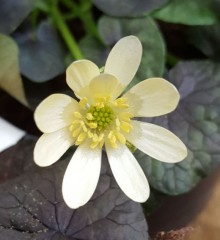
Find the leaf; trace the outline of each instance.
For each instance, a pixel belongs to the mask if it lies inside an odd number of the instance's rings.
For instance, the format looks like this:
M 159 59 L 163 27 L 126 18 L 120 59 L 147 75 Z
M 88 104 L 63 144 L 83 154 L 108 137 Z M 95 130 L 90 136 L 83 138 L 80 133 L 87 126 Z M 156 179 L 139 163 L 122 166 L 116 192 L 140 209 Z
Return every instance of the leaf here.
M 179 0 L 170 0 L 170 2 L 162 8 L 157 11 L 154 13 L 154 17 L 160 20 L 173 23 L 179 23 L 189 25 L 210 25 L 219 22 L 219 12 L 220 6 L 217 0 L 183 0 L 185 1 Z
M 83 52 L 89 59 L 100 65 L 98 66 L 104 66 L 107 57 L 111 47 L 121 38 L 129 35 L 133 35 L 137 36 L 140 40 L 143 46 L 143 52 L 141 64 L 137 73 L 136 78 L 132 82 L 132 86 L 136 83 L 149 77 L 157 76 L 161 76 L 164 70 L 165 54 L 165 48 L 163 39 L 157 26 L 153 20 L 149 17 L 140 18 L 132 19 L 118 19 L 105 16 L 100 19 L 98 24 L 99 32 L 107 47 L 105 48 L 99 43 L 93 39 L 87 40 L 84 39 L 84 43 Z M 91 50 L 88 49 L 91 47 Z M 99 61 L 97 58 L 98 55 Z M 87 48 L 84 47 L 87 46 Z
M 25 96 L 21 76 L 20 78 L 18 63 L 18 49 L 16 43 L 9 37 L 2 34 L 0 34 L 0 62 L 1 66 L 0 71 L 0 87 L 10 94 L 12 96 L 25 105 L 27 105 L 27 102 Z
M 8 240 L 14 239 L 19 240 L 29 239 L 42 240 L 58 239 L 87 240 L 109 240 L 113 239 L 122 240 L 133 239 L 144 240 L 148 239 L 147 227 L 145 218 L 140 204 L 138 204 L 128 199 L 118 187 L 110 172 L 110 168 L 104 156 L 102 167 L 101 175 L 98 186 L 92 200 L 84 206 L 76 210 L 71 209 L 64 203 L 61 192 L 61 185 L 64 173 L 67 165 L 67 161 L 62 161 L 48 168 L 30 167 L 27 164 L 26 173 L 19 177 L 6 181 L 0 185 L 0 229 L 1 239 Z M 32 156 L 29 155 L 33 146 L 30 142 L 26 145 L 23 141 L 23 146 L 14 149 L 10 156 L 16 161 L 19 154 L 21 162 L 26 163 L 33 162 Z M 15 170 L 15 166 L 11 165 L 11 169 Z M 0 157 L 0 162 L 4 159 Z M 17 170 L 21 173 L 24 171 Z
M 84 56 L 95 63 L 101 68 L 104 64 L 108 51 L 102 43 L 101 43 L 91 36 L 87 35 L 80 41 L 79 45 L 82 52 Z
M 33 169 L 37 169 L 37 167 L 31 159 L 33 158 L 33 149 L 36 142 L 36 138 L 32 137 L 33 136 L 25 135 L 19 142 L 13 146 L 0 153 L 0 183 L 5 182 L 6 180 L 14 178 L 33 168 Z
M 9 34 L 13 32 L 22 22 L 29 14 L 33 9 L 34 7 L 34 1 L 30 0 L 21 0 L 17 1 L 13 0 L 1 0 L 0 17 L 0 32 L 5 34 Z
M 220 48 L 219 44 L 220 38 L 220 25 L 214 25 L 210 26 L 198 26 L 189 28 L 187 32 L 188 38 L 190 42 L 191 43 L 203 53 L 207 56 L 215 60 L 219 60 L 220 58 Z
M 135 153 L 147 176 L 151 186 L 162 192 L 169 194 L 174 195 L 186 192 L 193 188 L 203 177 L 208 175 L 216 166 L 220 161 L 220 123 L 219 118 L 220 110 L 219 106 L 220 100 L 220 64 L 207 61 L 191 61 L 178 64 L 170 73 L 169 78 L 172 83 L 178 88 L 181 95 L 181 100 L 176 110 L 172 113 L 162 117 L 155 118 L 152 122 L 165 127 L 169 129 L 181 139 L 186 145 L 188 149 L 188 158 L 177 164 L 162 163 L 149 157 L 138 150 Z
M 42 21 L 39 25 L 36 31 L 30 30 L 24 33 L 16 33 L 15 38 L 18 44 L 20 52 L 19 58 L 21 70 L 22 74 L 31 80 L 35 82 L 44 82 L 53 78 L 61 74 L 65 71 L 65 51 L 64 51 L 59 38 L 55 29 L 53 25 L 50 21 Z
M 121 17 L 134 16 L 142 16 L 158 8 L 165 3 L 166 3 L 166 0 L 149 0 L 145 1 L 139 0 L 126 0 L 128 1 L 120 0 L 111 0 L 107 1 L 103 0 L 92 0 L 95 6 L 105 13 L 111 16 Z

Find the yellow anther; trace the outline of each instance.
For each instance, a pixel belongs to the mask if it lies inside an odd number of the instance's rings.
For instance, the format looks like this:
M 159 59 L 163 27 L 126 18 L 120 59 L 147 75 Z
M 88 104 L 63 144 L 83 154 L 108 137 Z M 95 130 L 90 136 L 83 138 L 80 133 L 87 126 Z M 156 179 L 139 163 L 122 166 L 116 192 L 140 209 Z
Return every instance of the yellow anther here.
M 92 138 L 93 137 L 93 133 L 91 131 L 87 131 L 89 132 L 87 133 L 89 138 Z
M 76 128 L 72 133 L 72 137 L 74 137 L 74 138 L 79 135 L 79 134 L 81 130 L 81 128 Z
M 94 117 L 93 116 L 91 113 L 87 113 L 86 116 L 87 119 L 89 120 L 93 120 Z
M 98 146 L 99 142 L 92 142 L 90 146 L 90 148 L 94 149 L 94 148 Z
M 126 98 L 119 98 L 115 100 L 114 103 L 115 105 L 121 108 L 127 108 L 129 106 L 126 102 Z
M 121 128 L 122 130 L 126 132 L 130 132 L 131 128 L 132 130 L 132 125 L 131 124 L 124 121 L 122 121 Z
M 74 117 L 81 119 L 82 119 L 82 117 L 81 113 L 77 112 L 75 112 L 73 113 Z
M 133 116 L 130 112 L 124 112 L 120 113 L 120 116 L 121 120 L 128 121 L 130 121 Z
M 81 133 L 80 134 L 77 139 L 76 141 L 76 145 L 78 145 L 83 142 L 87 135 L 87 134 L 83 132 Z
M 71 131 L 71 133 L 74 128 L 74 126 L 72 125 L 69 126 L 69 131 Z
M 93 136 L 93 140 L 94 142 L 98 142 L 99 139 L 97 134 L 94 134 Z
M 88 123 L 88 126 L 93 129 L 97 128 L 97 123 L 91 122 L 92 123 Z
M 116 132 L 116 136 L 120 143 L 121 142 L 123 144 L 127 143 L 126 142 L 126 140 L 124 136 L 124 135 L 119 132 Z
M 116 118 L 115 121 L 117 127 L 119 127 L 121 124 L 118 118 Z
M 80 124 L 81 122 L 81 120 L 74 120 L 71 125 L 75 126 L 74 127 Z
M 101 133 L 98 138 L 99 143 L 101 140 L 102 142 L 103 137 L 104 139 L 104 135 L 105 134 Z
M 113 134 L 110 139 L 111 144 L 112 143 L 115 143 L 116 141 L 117 140 L 115 135 Z

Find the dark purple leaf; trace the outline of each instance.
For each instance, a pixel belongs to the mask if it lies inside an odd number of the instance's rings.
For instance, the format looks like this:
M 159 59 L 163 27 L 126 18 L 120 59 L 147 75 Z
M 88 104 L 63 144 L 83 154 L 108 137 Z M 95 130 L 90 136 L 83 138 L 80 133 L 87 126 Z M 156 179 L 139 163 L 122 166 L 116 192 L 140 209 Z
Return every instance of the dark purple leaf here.
M 22 74 L 31 80 L 35 82 L 44 82 L 53 78 L 61 74 L 65 71 L 65 52 L 62 45 L 57 33 L 51 21 L 45 21 L 41 22 L 36 30 L 30 29 L 22 33 L 16 33 L 14 36 L 16 40 L 20 50 L 19 61 Z
M 118 187 L 111 173 L 106 157 L 103 157 L 103 161 L 101 175 L 98 186 L 92 199 L 84 206 L 76 210 L 71 209 L 64 203 L 61 192 L 61 186 L 63 177 L 68 161 L 60 161 L 52 166 L 47 168 L 41 168 L 33 165 L 32 153 L 34 142 L 29 139 L 20 142 L 19 147 L 11 148 L 11 152 L 8 157 L 6 152 L 2 154 L 0 159 L 1 163 L 5 159 L 9 162 L 10 170 L 5 168 L 14 178 L 16 175 L 15 170 L 19 174 L 24 173 L 23 175 L 4 182 L 0 186 L 0 238 L 6 240 L 10 240 L 14 239 L 19 240 L 31 239 L 38 240 L 62 240 L 66 239 L 77 240 L 110 240 L 114 239 L 121 240 L 148 240 L 147 224 L 140 204 L 134 202 L 128 199 Z M 22 166 L 12 164 L 13 160 L 15 164 L 18 161 L 22 162 Z

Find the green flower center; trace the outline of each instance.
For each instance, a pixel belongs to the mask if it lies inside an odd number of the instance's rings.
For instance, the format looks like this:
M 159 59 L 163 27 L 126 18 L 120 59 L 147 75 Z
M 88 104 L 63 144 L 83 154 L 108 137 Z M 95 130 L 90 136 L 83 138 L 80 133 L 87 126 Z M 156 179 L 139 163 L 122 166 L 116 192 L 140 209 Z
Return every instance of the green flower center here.
M 92 106 L 88 109 L 87 114 L 87 119 L 90 126 L 94 126 L 94 128 L 99 128 L 97 129 L 102 130 L 107 127 L 111 124 L 114 118 L 114 114 L 112 110 L 109 106 L 105 105 L 103 106 Z

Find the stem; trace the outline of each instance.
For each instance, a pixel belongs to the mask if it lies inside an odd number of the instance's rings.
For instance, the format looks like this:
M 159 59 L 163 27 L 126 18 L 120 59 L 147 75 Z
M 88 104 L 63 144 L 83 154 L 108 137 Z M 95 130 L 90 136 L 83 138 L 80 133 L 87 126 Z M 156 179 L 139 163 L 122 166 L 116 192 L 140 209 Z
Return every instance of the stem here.
M 54 3 L 51 9 L 51 13 L 54 21 L 64 40 L 70 51 L 72 55 L 75 59 L 82 59 L 83 57 L 83 55 L 77 44 L 77 43 L 74 37 L 71 33 L 64 19 L 57 6 L 57 1 L 54 1 Z

